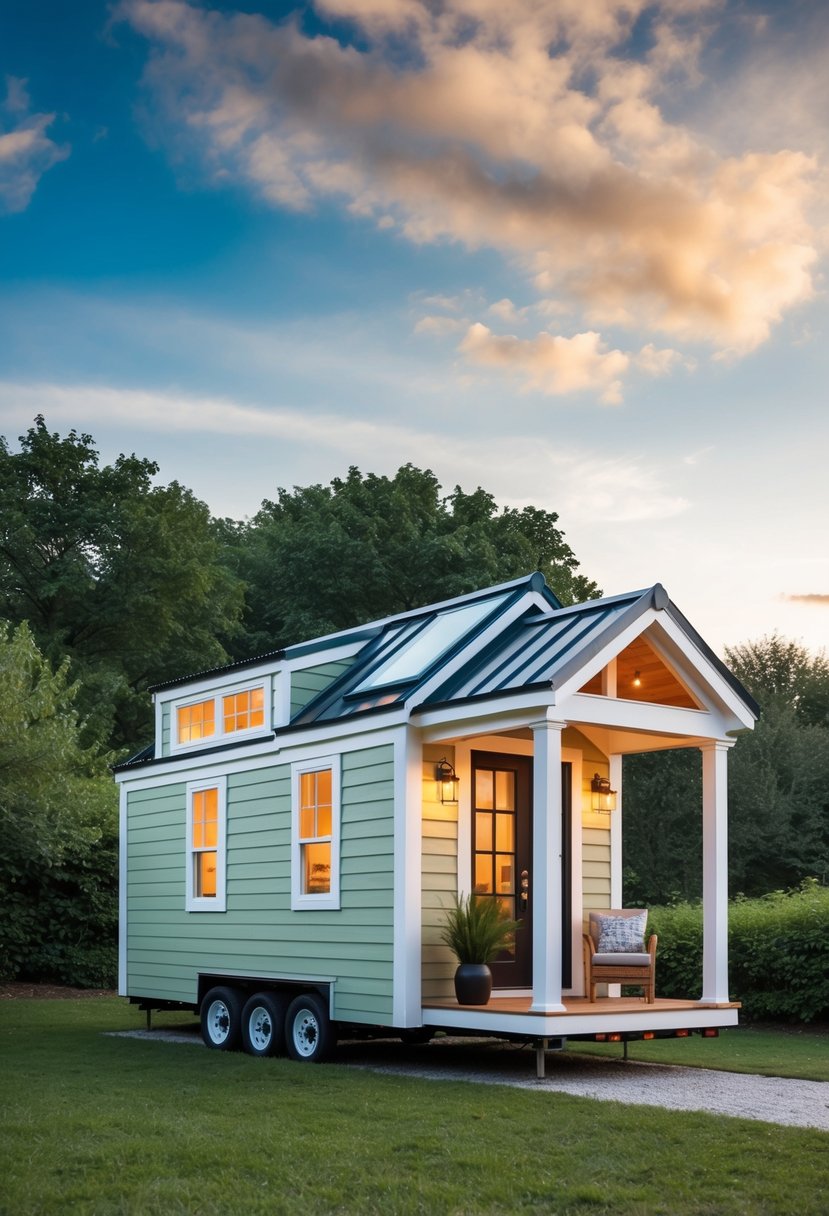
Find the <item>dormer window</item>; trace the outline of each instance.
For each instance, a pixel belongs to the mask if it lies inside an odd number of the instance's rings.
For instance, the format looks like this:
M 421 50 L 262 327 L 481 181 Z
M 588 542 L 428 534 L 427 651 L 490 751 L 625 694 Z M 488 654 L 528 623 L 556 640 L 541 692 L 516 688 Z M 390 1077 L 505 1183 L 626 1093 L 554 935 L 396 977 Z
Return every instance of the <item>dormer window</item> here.
M 209 698 L 202 695 L 196 700 L 179 702 L 173 705 L 172 722 L 172 748 L 177 750 L 222 743 L 249 733 L 259 733 L 270 729 L 270 724 L 265 685 L 257 684 L 218 692 Z

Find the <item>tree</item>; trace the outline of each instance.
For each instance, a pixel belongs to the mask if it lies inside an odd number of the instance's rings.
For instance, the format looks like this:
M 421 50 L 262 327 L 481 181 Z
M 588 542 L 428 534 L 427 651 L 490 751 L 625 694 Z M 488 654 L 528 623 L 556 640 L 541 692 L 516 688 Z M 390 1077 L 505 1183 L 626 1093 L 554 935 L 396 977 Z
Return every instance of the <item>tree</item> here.
M 147 684 L 220 663 L 228 658 L 218 636 L 232 636 L 241 612 L 242 588 L 220 560 L 221 546 L 206 506 L 175 481 L 166 487 L 152 485 L 159 466 L 151 461 L 121 454 L 111 466 L 100 467 L 92 436 L 71 431 L 65 439 L 47 430 L 43 417 L 39 415 L 14 454 L 0 438 L 0 615 L 12 621 L 28 621 L 40 646 L 54 663 L 69 656 L 73 675 L 82 682 L 77 704 L 89 738 L 104 737 L 114 746 L 133 745 L 151 736 L 151 720 Z
M 96 747 L 84 747 L 74 706 L 78 688 L 68 682 L 68 659 L 55 671 L 39 651 L 28 625 L 0 626 L 0 839 L 0 889 L 3 893 L 3 910 L 0 919 L 0 976 L 31 978 L 82 984 L 112 984 L 115 970 L 117 933 L 117 795 L 106 766 L 106 756 Z
M 731 669 L 761 705 L 761 716 L 753 731 L 741 734 L 729 755 L 728 774 L 729 827 L 729 883 L 732 894 L 756 895 L 793 887 L 809 876 L 829 881 L 829 665 L 823 652 L 813 657 L 803 646 L 774 635 L 725 650 Z M 634 903 L 661 903 L 700 898 L 702 886 L 701 851 L 701 764 L 699 752 L 684 750 L 627 757 L 624 766 L 625 794 L 625 900 Z
M 597 594 L 596 585 L 577 573 L 578 562 L 557 526 L 558 515 L 533 508 L 499 510 L 493 497 L 480 488 L 468 495 L 458 487 L 445 497 L 434 473 L 406 464 L 391 478 L 350 469 L 347 478 L 287 491 L 281 488 L 275 501 L 266 501 L 248 526 L 224 520 L 221 526 L 228 566 L 247 586 L 244 635 L 228 643 L 241 658 L 283 645 L 417 607 L 541 569 L 564 602 Z

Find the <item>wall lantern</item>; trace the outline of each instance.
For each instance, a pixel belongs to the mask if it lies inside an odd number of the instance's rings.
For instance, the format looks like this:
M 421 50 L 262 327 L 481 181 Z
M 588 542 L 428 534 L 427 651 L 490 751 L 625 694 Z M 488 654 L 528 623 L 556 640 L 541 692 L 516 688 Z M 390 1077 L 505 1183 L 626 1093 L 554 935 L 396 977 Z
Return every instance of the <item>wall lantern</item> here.
M 436 766 L 435 774 L 441 802 L 445 804 L 457 803 L 459 795 L 459 779 L 452 764 L 444 757 Z
M 610 780 L 595 773 L 591 781 L 591 808 L 594 813 L 610 815 L 616 808 L 616 802 L 617 792 L 611 789 Z

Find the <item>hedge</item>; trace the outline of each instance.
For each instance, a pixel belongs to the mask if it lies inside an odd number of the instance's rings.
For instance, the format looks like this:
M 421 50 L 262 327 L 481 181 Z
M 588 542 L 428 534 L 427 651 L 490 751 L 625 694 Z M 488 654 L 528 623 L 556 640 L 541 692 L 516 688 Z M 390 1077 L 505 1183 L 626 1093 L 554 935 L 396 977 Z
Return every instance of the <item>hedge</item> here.
M 729 970 L 731 998 L 740 1001 L 746 1019 L 808 1022 L 829 1019 L 829 888 L 820 886 L 816 879 L 806 879 L 797 889 L 787 892 L 777 891 L 758 899 L 738 898 L 729 905 Z M 701 993 L 703 917 L 701 904 L 680 903 L 674 906 L 651 908 L 648 929 L 658 934 L 657 969 L 657 996 L 683 998 Z

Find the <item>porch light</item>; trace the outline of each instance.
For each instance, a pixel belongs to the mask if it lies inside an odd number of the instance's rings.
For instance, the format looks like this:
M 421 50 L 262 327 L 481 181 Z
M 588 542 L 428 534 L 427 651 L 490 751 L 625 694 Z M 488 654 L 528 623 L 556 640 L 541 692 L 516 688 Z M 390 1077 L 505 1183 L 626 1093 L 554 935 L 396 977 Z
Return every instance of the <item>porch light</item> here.
M 444 757 L 436 766 L 435 774 L 440 794 L 440 799 L 443 804 L 457 803 L 459 795 L 459 779 L 452 764 Z
M 639 670 L 636 670 L 632 682 L 633 687 L 637 689 L 641 687 L 642 682 Z
M 616 808 L 616 800 L 617 792 L 611 789 L 610 780 L 595 773 L 591 781 L 591 806 L 594 813 L 610 815 Z

